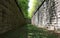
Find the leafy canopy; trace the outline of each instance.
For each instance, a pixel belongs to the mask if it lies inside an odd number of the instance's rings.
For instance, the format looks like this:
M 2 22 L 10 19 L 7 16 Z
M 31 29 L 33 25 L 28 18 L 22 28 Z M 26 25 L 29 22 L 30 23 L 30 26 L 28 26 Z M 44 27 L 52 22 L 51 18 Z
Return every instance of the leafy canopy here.
M 28 10 L 27 12 L 28 8 L 28 0 L 18 0 L 18 4 L 22 11 L 25 17 L 26 19 L 28 15 Z

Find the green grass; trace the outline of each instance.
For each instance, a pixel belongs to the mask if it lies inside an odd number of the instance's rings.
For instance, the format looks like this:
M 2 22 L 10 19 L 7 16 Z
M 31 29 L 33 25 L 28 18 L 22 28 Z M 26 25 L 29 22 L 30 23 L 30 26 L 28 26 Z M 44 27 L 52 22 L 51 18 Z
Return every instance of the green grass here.
M 4 34 L 0 35 L 0 38 L 25 38 L 30 36 L 30 38 L 57 38 L 58 37 L 55 33 L 51 32 L 53 33 L 47 31 L 47 30 L 40 28 L 37 27 L 33 25 L 29 24 L 25 25 L 24 27 L 18 28 L 18 29 L 7 32 Z
M 44 29 L 36 27 L 36 26 L 28 24 L 27 27 L 28 32 L 28 36 L 30 36 L 30 38 L 57 38 L 58 37 L 54 32 L 50 32 Z M 29 33 L 30 33 L 30 34 L 29 35 Z

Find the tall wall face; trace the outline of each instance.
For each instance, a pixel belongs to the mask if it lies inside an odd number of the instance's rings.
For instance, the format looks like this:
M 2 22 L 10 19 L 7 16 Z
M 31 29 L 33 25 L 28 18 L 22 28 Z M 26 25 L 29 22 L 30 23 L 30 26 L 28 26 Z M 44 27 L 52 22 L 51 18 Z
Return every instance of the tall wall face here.
M 0 0 L 0 34 L 5 32 L 9 30 L 11 30 L 23 25 L 24 23 L 25 25 L 25 20 L 20 11 L 19 10 L 19 9 L 16 4 L 15 0 Z
M 57 24 L 56 28 L 59 29 L 60 29 L 60 0 L 54 0 L 55 2 L 55 7 L 57 18 Z
M 44 27 L 46 24 L 46 27 L 49 23 L 50 16 L 49 15 L 49 8 L 48 10 L 49 6 L 48 5 L 50 4 L 47 4 L 46 0 L 36 13 L 32 18 L 34 18 L 32 20 L 32 24 L 37 25 L 39 27 Z M 47 8 L 47 6 L 48 6 L 48 7 Z
M 33 23 L 36 25 L 37 24 L 37 25 L 41 27 L 41 26 L 46 27 L 48 27 L 48 30 L 60 29 L 60 0 L 46 0 L 41 6 L 38 11 L 37 11 L 35 15 L 34 14 L 32 18 L 34 18 L 31 20 L 34 22 L 31 22 Z M 34 23 L 37 21 L 34 21 L 36 18 L 38 20 L 38 22 L 38 23 Z M 37 13 L 38 14 L 37 18 L 36 17 Z

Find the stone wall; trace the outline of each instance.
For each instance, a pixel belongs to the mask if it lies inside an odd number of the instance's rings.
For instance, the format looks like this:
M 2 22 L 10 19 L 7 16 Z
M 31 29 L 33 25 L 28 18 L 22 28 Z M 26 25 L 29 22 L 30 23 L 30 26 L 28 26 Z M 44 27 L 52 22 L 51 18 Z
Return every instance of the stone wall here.
M 46 0 L 42 3 L 42 5 L 39 7 L 39 9 L 35 12 L 35 14 L 33 15 L 33 17 L 32 17 L 32 24 L 33 24 L 40 27 L 42 27 L 43 26 L 43 28 L 47 27 L 48 30 L 59 30 L 60 29 L 60 0 Z M 36 17 L 36 16 L 38 16 Z M 38 14 L 38 15 L 37 15 Z M 37 21 L 36 21 L 37 20 Z
M 21 12 L 18 7 L 15 0 L 0 0 L 0 34 L 1 34 L 10 30 L 15 29 L 24 25 L 25 24 L 25 20 L 22 13 Z

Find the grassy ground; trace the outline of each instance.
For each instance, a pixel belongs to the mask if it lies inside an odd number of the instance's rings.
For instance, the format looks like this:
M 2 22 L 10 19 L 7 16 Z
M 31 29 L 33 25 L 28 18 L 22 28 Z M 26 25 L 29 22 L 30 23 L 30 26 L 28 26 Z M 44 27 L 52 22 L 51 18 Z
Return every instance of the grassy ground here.
M 53 32 L 51 32 L 41 28 L 37 28 L 36 26 L 32 25 L 28 24 L 30 25 L 25 25 L 25 26 L 17 29 L 13 31 L 10 31 L 4 34 L 0 35 L 0 38 L 60 38 L 58 35 Z
M 28 25 L 28 29 L 27 27 L 28 31 L 28 38 L 58 38 L 58 35 L 53 32 L 49 31 L 48 31 L 45 29 L 39 28 L 35 26 L 31 25 Z M 59 36 L 59 38 L 60 38 L 60 37 Z

